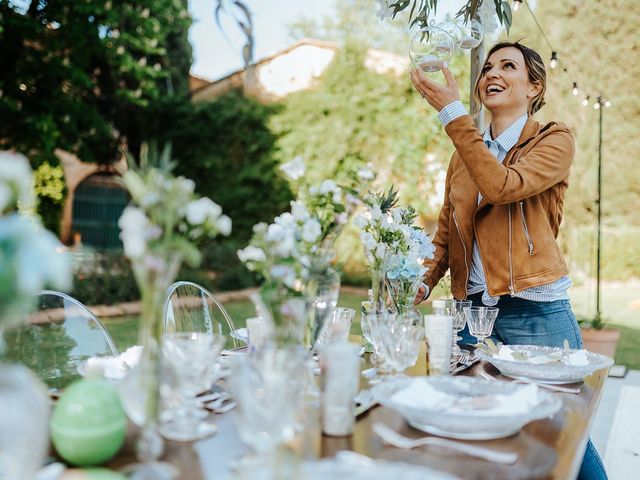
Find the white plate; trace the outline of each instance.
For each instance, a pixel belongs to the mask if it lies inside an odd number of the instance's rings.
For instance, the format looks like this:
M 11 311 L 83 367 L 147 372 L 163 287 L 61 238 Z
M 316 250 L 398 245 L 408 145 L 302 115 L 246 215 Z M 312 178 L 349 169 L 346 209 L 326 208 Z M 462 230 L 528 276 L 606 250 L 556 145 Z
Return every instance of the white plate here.
M 514 410 L 510 412 L 494 407 L 487 409 L 486 405 L 494 405 L 492 397 L 496 397 L 495 401 L 509 401 L 510 396 L 523 391 L 518 390 L 526 386 L 513 383 L 494 381 L 476 377 L 444 377 L 416 377 L 391 380 L 373 387 L 373 393 L 376 400 L 385 407 L 392 409 L 403 415 L 410 425 L 429 433 L 458 439 L 483 440 L 502 438 L 515 434 L 525 425 L 532 421 L 549 417 L 556 413 L 562 406 L 561 398 L 537 388 L 532 399 L 533 406 Z M 461 400 L 449 404 L 438 403 L 431 406 L 413 406 L 407 402 L 400 402 L 394 395 L 410 386 L 413 381 L 427 382 L 430 387 L 438 391 L 447 398 L 454 397 Z M 473 406 L 464 410 L 459 409 L 461 404 Z
M 493 356 L 479 349 L 476 352 L 477 357 L 490 363 L 500 370 L 502 374 L 513 378 L 533 380 L 540 383 L 561 384 L 582 382 L 586 376 L 590 375 L 595 371 L 613 365 L 613 359 L 602 354 L 586 351 L 588 364 L 583 366 L 572 365 L 560 362 L 555 363 L 535 364 L 527 361 L 507 360 Z M 532 356 L 563 352 L 562 348 L 527 345 L 510 345 L 509 348 L 514 352 L 520 352 Z M 569 352 L 576 352 L 576 349 Z

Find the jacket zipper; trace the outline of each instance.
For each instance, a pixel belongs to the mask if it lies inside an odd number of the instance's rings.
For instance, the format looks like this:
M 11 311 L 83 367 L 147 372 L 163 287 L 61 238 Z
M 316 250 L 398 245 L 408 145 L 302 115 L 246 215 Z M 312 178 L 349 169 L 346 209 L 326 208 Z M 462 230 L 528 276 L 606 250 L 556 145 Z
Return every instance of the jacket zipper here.
M 523 201 L 520 201 L 519 204 L 522 218 L 522 222 L 526 239 L 527 239 L 529 251 L 529 255 L 532 256 L 534 255 L 534 247 L 526 222 L 523 205 Z
M 509 241 L 508 243 L 509 247 L 508 251 L 509 257 L 510 283 L 509 288 L 511 296 L 515 296 L 515 292 L 513 284 L 513 273 L 512 250 L 512 221 L 511 208 L 512 204 L 509 204 L 508 211 L 509 236 Z
M 462 243 L 464 252 L 464 256 L 466 272 L 465 282 L 464 284 L 465 292 L 467 287 L 469 274 L 469 269 L 467 259 L 467 253 L 465 244 L 457 219 L 454 209 L 452 216 Z

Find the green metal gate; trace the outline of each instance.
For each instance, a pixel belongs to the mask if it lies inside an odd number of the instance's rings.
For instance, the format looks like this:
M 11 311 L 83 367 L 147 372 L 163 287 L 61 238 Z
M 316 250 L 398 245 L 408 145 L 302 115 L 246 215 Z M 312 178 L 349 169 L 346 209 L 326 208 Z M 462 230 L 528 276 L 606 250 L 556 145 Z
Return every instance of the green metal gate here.
M 119 235 L 118 220 L 129 201 L 128 193 L 120 182 L 120 177 L 114 174 L 97 173 L 84 180 L 77 188 L 74 195 L 72 221 L 72 232 L 80 234 L 82 243 L 87 246 L 102 250 L 107 249 L 118 249 L 123 247 Z

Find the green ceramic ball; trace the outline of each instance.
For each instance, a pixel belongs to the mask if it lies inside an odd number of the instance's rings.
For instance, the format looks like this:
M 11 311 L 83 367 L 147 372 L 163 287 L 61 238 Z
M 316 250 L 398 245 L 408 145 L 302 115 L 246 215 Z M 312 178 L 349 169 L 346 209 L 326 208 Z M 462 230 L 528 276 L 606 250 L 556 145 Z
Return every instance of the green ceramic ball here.
M 51 436 L 53 445 L 60 456 L 69 463 L 81 466 L 99 465 L 111 459 L 121 447 L 125 438 L 127 420 L 119 397 L 114 387 L 101 379 L 84 379 L 71 384 L 62 394 L 55 405 L 51 419 Z

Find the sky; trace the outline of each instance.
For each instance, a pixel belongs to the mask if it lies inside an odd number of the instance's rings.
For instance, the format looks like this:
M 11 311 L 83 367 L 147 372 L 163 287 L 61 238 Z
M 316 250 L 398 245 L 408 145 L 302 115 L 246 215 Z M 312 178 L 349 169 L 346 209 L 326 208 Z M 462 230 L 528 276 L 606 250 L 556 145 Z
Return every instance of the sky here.
M 194 60 L 191 70 L 192 74 L 209 79 L 216 79 L 243 67 L 242 50 L 244 39 L 229 15 L 223 15 L 223 26 L 228 38 L 219 29 L 214 18 L 215 0 L 189 0 L 189 8 L 193 21 L 189 36 L 193 51 Z M 337 0 L 244 0 L 253 15 L 255 44 L 254 49 L 254 60 L 258 60 L 295 42 L 288 34 L 288 25 L 302 17 L 321 18 L 332 13 Z M 439 15 L 444 10 L 456 11 L 465 0 L 440 0 L 442 5 L 438 10 Z M 371 14 L 375 16 L 375 0 L 371 0 Z
M 229 38 L 228 41 L 216 24 L 214 17 L 215 0 L 189 0 L 189 9 L 194 22 L 190 32 L 190 42 L 193 48 L 194 61 L 191 72 L 195 75 L 211 79 L 215 79 L 243 67 L 242 52 L 244 40 L 238 29 L 228 15 L 224 15 L 223 26 Z M 332 12 L 335 0 L 245 0 L 253 15 L 255 44 L 254 49 L 254 59 L 258 60 L 293 43 L 293 41 L 288 35 L 287 25 L 302 17 L 324 17 Z

